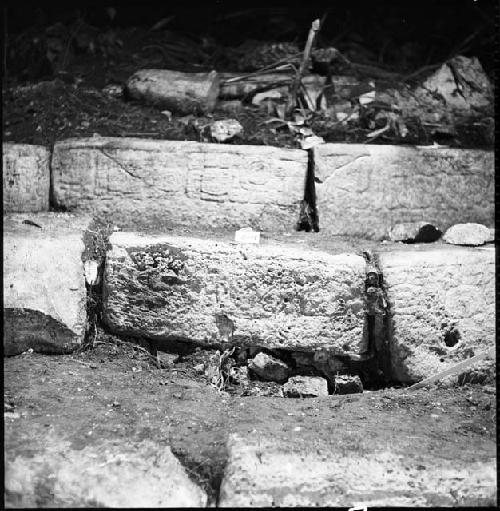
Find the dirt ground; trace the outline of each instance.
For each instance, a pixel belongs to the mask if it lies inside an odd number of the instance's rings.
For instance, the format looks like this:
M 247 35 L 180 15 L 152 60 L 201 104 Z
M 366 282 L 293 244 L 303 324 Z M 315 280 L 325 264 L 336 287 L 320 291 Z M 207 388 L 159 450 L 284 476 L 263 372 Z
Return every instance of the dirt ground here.
M 242 388 L 234 385 L 220 392 L 195 367 L 208 353 L 185 349 L 182 356 L 161 353 L 162 368 L 141 348 L 100 332 L 93 348 L 73 355 L 49 356 L 28 353 L 4 360 L 5 451 L 10 456 L 33 456 L 39 448 L 40 439 L 49 432 L 69 439 L 76 450 L 106 439 L 127 439 L 131 442 L 153 439 L 161 445 L 170 445 L 192 478 L 207 491 L 211 503 L 215 503 L 227 458 L 226 441 L 230 433 L 248 434 L 252 432 L 293 442 L 312 442 L 321 446 L 355 452 L 365 446 L 403 445 L 409 463 L 417 461 L 423 452 L 447 459 L 469 462 L 486 460 L 496 454 L 496 391 L 493 384 L 446 387 L 441 386 L 409 392 L 403 388 L 392 388 L 360 394 L 322 398 L 290 399 L 276 396 L 275 384 L 261 384 L 257 395 L 246 395 Z

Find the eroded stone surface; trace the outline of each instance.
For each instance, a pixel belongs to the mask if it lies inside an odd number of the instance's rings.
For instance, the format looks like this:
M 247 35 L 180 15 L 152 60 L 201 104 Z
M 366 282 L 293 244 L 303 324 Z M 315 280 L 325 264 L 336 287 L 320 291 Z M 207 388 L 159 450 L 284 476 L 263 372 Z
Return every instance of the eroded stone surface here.
M 418 381 L 444 370 L 454 364 L 486 350 L 495 344 L 495 248 L 440 247 L 432 248 L 416 248 L 379 254 L 380 267 L 382 271 L 389 305 L 390 323 L 389 342 L 392 370 L 396 380 L 410 383 Z
M 33 212 L 48 211 L 49 207 L 50 172 L 49 167 L 50 153 L 48 149 L 42 146 L 24 144 L 2 143 L 3 194 L 3 212 Z
M 283 244 L 240 245 L 185 237 L 139 235 L 134 233 L 115 233 L 109 238 L 113 248 L 107 254 L 104 288 L 104 320 L 115 333 L 153 338 L 159 341 L 180 340 L 193 341 L 203 344 L 227 343 L 236 345 L 307 350 L 322 348 L 331 350 L 361 352 L 366 349 L 367 335 L 364 310 L 365 261 L 363 257 L 351 254 L 332 255 L 318 250 L 308 250 Z
M 302 199 L 307 165 L 306 151 L 269 147 L 208 144 L 193 142 L 164 141 L 127 138 L 91 138 L 66 140 L 55 144 L 52 162 L 55 201 L 60 206 L 99 213 L 111 219 L 122 228 L 169 228 L 181 225 L 216 228 L 235 228 L 249 226 L 264 231 L 288 232 L 294 229 L 299 213 L 299 204 Z
M 83 233 L 90 223 L 89 218 L 57 213 L 25 214 L 4 215 L 3 225 L 4 231 L 3 290 L 4 312 L 4 355 L 18 354 L 30 348 L 37 352 L 54 353 L 68 352 L 80 345 L 85 334 L 86 318 L 86 290 L 82 254 L 84 250 Z M 36 224 L 22 223 L 27 220 Z
M 489 228 L 481 224 L 473 223 L 468 223 L 464 224 L 458 224 L 454 225 L 447 230 L 442 239 L 447 243 L 457 245 L 482 245 L 492 240 L 493 236 Z
M 401 146 L 349 144 L 322 144 L 313 149 L 316 176 L 320 181 L 316 186 L 320 226 L 322 230 L 335 235 L 349 235 L 382 239 L 396 223 L 427 221 L 443 232 L 452 224 L 464 222 L 477 222 L 492 226 L 494 217 L 494 155 L 492 151 L 451 149 L 413 148 Z
M 221 486 L 219 507 L 324 506 L 351 507 L 356 506 L 402 506 L 415 507 L 467 505 L 493 505 L 496 501 L 496 464 L 493 452 L 491 461 L 467 463 L 448 459 L 423 453 L 422 459 L 423 465 L 412 462 L 408 463 L 403 455 L 381 447 L 375 452 L 345 448 L 336 450 L 306 447 L 300 442 L 290 443 L 267 437 L 231 435 L 229 442 L 229 460 Z
M 42 440 L 40 450 L 32 456 L 17 456 L 13 458 L 6 453 L 5 478 L 6 506 L 13 508 L 36 507 L 120 507 L 124 508 L 183 507 L 205 507 L 208 500 L 205 492 L 193 483 L 168 446 L 158 444 L 148 439 L 137 444 L 126 441 L 107 442 L 77 450 L 71 447 L 69 442 L 49 435 Z

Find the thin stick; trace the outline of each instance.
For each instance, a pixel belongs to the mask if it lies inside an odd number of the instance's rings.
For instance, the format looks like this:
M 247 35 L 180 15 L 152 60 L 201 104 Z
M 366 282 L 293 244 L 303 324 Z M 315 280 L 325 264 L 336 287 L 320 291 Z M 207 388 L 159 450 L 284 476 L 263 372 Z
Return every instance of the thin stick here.
M 296 102 L 298 88 L 307 65 L 316 33 L 319 31 L 320 25 L 320 19 L 315 19 L 312 24 L 305 47 L 302 61 L 299 69 L 295 77 L 291 90 L 287 107 L 287 114 L 291 114 L 295 106 Z
M 474 363 L 480 360 L 484 359 L 488 357 L 493 357 L 495 353 L 495 347 L 492 347 L 488 350 L 480 354 L 476 355 L 453 366 L 437 374 L 423 380 L 409 387 L 407 390 L 412 391 L 425 386 L 436 381 L 441 379 L 445 377 L 456 373 L 468 367 Z

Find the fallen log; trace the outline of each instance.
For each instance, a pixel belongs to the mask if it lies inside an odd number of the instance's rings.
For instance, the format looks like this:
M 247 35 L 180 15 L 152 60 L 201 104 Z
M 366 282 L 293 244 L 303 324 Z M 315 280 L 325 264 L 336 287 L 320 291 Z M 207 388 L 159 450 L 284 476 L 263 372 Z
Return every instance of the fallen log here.
M 207 73 L 184 73 L 176 71 L 160 69 L 144 69 L 138 71 L 129 78 L 126 87 L 129 97 L 146 102 L 182 115 L 197 113 L 204 113 L 212 111 L 216 103 L 220 87 L 218 74 L 214 71 Z

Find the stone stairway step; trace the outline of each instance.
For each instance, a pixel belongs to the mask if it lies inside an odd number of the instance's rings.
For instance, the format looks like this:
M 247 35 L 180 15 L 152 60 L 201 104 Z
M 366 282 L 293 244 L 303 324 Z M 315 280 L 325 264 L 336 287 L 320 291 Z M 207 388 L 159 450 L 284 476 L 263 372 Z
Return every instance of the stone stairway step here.
M 388 301 L 392 327 L 388 335 L 392 370 L 397 381 L 413 383 L 429 377 L 495 345 L 495 247 L 475 248 L 451 246 L 413 246 L 404 250 L 379 252 L 379 266 L 382 272 Z
M 396 223 L 425 221 L 444 231 L 455 223 L 478 222 L 490 227 L 494 225 L 494 151 L 445 148 L 355 144 L 321 144 L 312 149 L 315 169 L 317 202 L 321 229 L 333 235 L 349 235 L 382 240 Z
M 300 203 L 303 198 L 308 158 L 306 151 L 262 146 L 243 146 L 152 140 L 133 138 L 97 138 L 69 139 L 55 144 L 52 161 L 52 170 L 55 202 L 59 206 L 106 216 L 123 228 L 141 229 L 155 227 L 163 229 L 187 225 L 212 228 L 229 228 L 250 226 L 263 231 L 292 232 L 298 220 Z
M 186 471 L 174 455 L 169 446 L 162 445 L 150 439 L 132 443 L 128 438 L 103 441 L 80 448 L 49 430 L 41 431 L 37 448 L 28 456 L 18 455 L 14 457 L 10 453 L 6 456 L 5 475 L 6 502 L 8 507 L 22 508 L 40 507 L 41 488 L 45 489 L 43 507 L 107 507 L 140 508 L 175 507 L 205 507 L 207 503 L 207 494 L 191 481 Z
M 104 282 L 104 320 L 113 333 L 150 338 L 168 344 L 168 340 L 188 340 L 205 345 L 227 344 L 307 351 L 322 349 L 362 353 L 367 347 L 367 331 L 364 300 L 365 272 L 366 263 L 362 256 L 351 253 L 333 255 L 325 251 L 269 241 L 259 245 L 242 245 L 225 241 L 162 235 L 144 235 L 126 232 L 113 234 L 110 239 L 112 248 L 107 255 Z
M 62 353 L 71 351 L 81 344 L 84 337 L 87 317 L 86 306 L 87 294 L 85 284 L 82 256 L 84 250 L 83 233 L 90 223 L 90 218 L 58 213 L 33 213 L 4 215 L 3 221 L 4 237 L 3 281 L 4 313 L 4 354 L 8 356 L 18 354 L 31 348 L 38 352 L 53 353 Z
M 262 435 L 257 432 L 253 434 L 233 434 L 228 443 L 229 459 L 221 487 L 218 503 L 220 507 L 322 506 L 329 507 L 379 506 L 432 507 L 463 505 L 491 505 L 496 502 L 496 463 L 493 451 L 492 458 L 481 461 L 449 460 L 443 448 L 410 456 L 396 446 L 387 446 L 359 440 L 363 447 L 322 445 L 299 433 L 293 433 L 286 439 L 280 438 L 278 433 Z M 395 435 L 398 430 L 398 426 L 393 424 Z M 423 446 L 428 440 L 422 435 Z M 360 437 L 355 432 L 352 437 Z
M 3 212 L 31 212 L 48 211 L 49 207 L 50 172 L 49 166 L 50 158 L 50 151 L 43 146 L 11 143 L 2 143 L 3 194 Z

